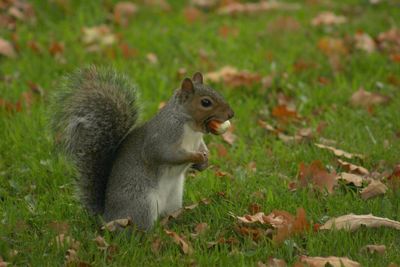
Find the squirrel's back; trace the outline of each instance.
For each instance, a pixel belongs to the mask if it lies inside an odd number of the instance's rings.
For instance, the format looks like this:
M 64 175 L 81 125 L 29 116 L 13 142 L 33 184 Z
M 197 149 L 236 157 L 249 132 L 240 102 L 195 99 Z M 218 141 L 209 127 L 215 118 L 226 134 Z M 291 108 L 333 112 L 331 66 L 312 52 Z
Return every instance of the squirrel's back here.
M 53 124 L 58 138 L 65 150 L 73 159 L 80 175 L 78 182 L 81 200 L 90 212 L 96 214 L 102 214 L 104 210 L 105 191 L 109 174 L 111 170 L 115 151 L 130 129 L 134 126 L 138 116 L 136 104 L 136 91 L 131 82 L 124 76 L 108 68 L 98 68 L 91 66 L 77 71 L 66 78 L 56 97 L 53 120 Z

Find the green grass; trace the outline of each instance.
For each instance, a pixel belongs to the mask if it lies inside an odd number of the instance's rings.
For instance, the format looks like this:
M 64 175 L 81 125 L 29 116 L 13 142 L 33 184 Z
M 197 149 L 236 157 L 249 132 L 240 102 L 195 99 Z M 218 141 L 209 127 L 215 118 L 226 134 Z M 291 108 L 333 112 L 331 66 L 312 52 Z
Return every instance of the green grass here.
M 388 76 L 395 75 L 399 80 L 400 64 L 390 60 L 387 54 L 379 52 L 370 54 L 357 50 L 342 58 L 343 70 L 333 73 L 326 56 L 317 49 L 318 40 L 326 35 L 344 39 L 361 29 L 373 37 L 396 26 L 400 28 L 400 7 L 392 1 L 384 1 L 375 7 L 367 1 L 351 0 L 312 5 L 301 3 L 301 9 L 294 11 L 277 11 L 260 13 L 255 15 L 220 16 L 212 12 L 205 13 L 203 20 L 189 24 L 182 13 L 186 4 L 181 1 L 173 1 L 170 13 L 142 5 L 128 27 L 121 27 L 109 22 L 109 13 L 113 5 L 112 1 L 69 1 L 69 11 L 65 12 L 55 1 L 33 1 L 38 18 L 35 25 L 19 22 L 16 32 L 20 49 L 16 59 L 0 57 L 0 98 L 15 103 L 23 92 L 29 91 L 28 82 L 38 83 L 44 90 L 44 95 L 35 99 L 33 105 L 18 112 L 0 111 L 0 257 L 17 266 L 63 266 L 67 247 L 57 247 L 54 241 L 59 232 L 48 226 L 53 221 L 69 224 L 68 235 L 82 243 L 78 251 L 79 259 L 94 266 L 189 265 L 194 262 L 201 266 L 251 266 L 272 256 L 293 263 L 303 254 L 314 256 L 347 256 L 365 266 L 387 266 L 391 261 L 400 264 L 400 231 L 385 228 L 373 229 L 363 228 L 355 232 L 309 232 L 302 236 L 296 236 L 276 246 L 267 237 L 256 243 L 234 232 L 236 221 L 228 214 L 247 215 L 250 203 L 258 203 L 266 214 L 277 208 L 294 213 L 299 206 L 304 208 L 310 221 L 317 223 L 332 217 L 350 213 L 375 215 L 400 220 L 399 192 L 388 191 L 385 196 L 363 201 L 355 191 L 340 186 L 333 195 L 317 194 L 309 190 L 288 191 L 287 184 L 296 178 L 299 163 L 320 160 L 326 165 L 336 168 L 334 156 L 308 143 L 288 145 L 261 129 L 257 124 L 259 117 L 273 122 L 271 115 L 260 115 L 262 110 L 271 110 L 276 104 L 275 94 L 280 91 L 295 98 L 299 113 L 306 118 L 306 124 L 314 128 L 323 121 L 328 124 L 321 136 L 338 141 L 339 147 L 348 151 L 365 154 L 365 161 L 352 161 L 371 170 L 389 170 L 399 162 L 400 103 L 399 86 L 388 84 Z M 215 88 L 223 93 L 234 108 L 237 140 L 232 146 L 225 145 L 230 153 L 228 158 L 219 158 L 215 148 L 211 149 L 211 163 L 232 174 L 232 179 L 216 177 L 213 168 L 188 178 L 185 185 L 184 204 L 190 204 L 205 197 L 211 199 L 213 203 L 186 212 L 167 227 L 189 238 L 195 252 L 184 256 L 159 225 L 146 234 L 135 234 L 130 237 L 101 232 L 95 218 L 90 217 L 75 198 L 73 181 L 76 174 L 69 162 L 55 152 L 52 135 L 48 129 L 50 95 L 57 90 L 60 78 L 78 67 L 93 63 L 100 65 L 111 65 L 130 76 L 140 88 L 144 121 L 156 113 L 159 102 L 166 100 L 179 85 L 178 69 L 184 67 L 190 75 L 199 70 L 204 73 L 228 65 L 266 75 L 274 73 L 275 77 L 272 87 L 262 92 L 257 85 L 232 89 L 221 84 L 214 84 Z M 87 53 L 80 39 L 82 27 L 103 24 L 110 24 L 114 31 L 122 36 L 124 42 L 138 50 L 138 56 L 125 59 L 116 45 L 110 49 L 116 51 L 115 57 L 107 53 Z M 349 103 L 350 95 L 361 86 L 370 91 L 380 92 L 393 98 L 388 104 L 375 107 L 373 115 L 361 108 L 354 108 Z M 325 9 L 348 16 L 349 22 L 328 29 L 310 26 L 311 19 Z M 282 16 L 291 16 L 301 24 L 297 31 L 267 31 L 268 26 Z M 98 249 L 93 239 L 101 233 L 107 241 L 117 246 L 118 250 L 109 262 L 105 252 Z M 63 41 L 65 64 L 61 64 L 50 55 L 47 48 L 52 41 Z M 361 253 L 360 248 L 368 244 L 385 244 L 388 249 L 384 256 Z M 206 222 L 211 228 L 197 240 L 188 236 L 199 222 Z M 216 241 L 221 237 L 235 237 L 240 243 L 232 245 L 225 244 L 207 249 L 207 242 Z M 238 29 L 238 34 L 225 39 L 218 35 L 218 30 L 223 24 Z M 299 59 L 316 65 L 300 73 L 294 70 L 293 64 Z M 26 46 L 31 39 L 42 45 L 44 51 L 38 55 Z M 151 245 L 156 236 L 162 239 L 162 247 L 158 255 L 152 254 Z M 146 53 L 156 53 L 160 62 L 156 65 L 148 64 Z M 0 36 L 9 40 L 12 34 L 10 30 L 0 29 Z M 207 143 L 224 143 L 220 137 L 209 136 Z M 252 161 L 256 162 L 257 170 L 254 174 L 245 167 Z M 316 81 L 322 75 L 331 82 L 323 86 Z M 201 59 L 200 49 L 209 55 L 208 62 Z M 265 198 L 254 197 L 256 191 L 265 192 Z M 16 256 L 10 257 L 11 250 L 19 251 Z M 217 192 L 225 192 L 226 198 L 219 196 Z M 316 108 L 323 111 L 315 115 Z M 376 142 L 372 141 L 368 128 Z

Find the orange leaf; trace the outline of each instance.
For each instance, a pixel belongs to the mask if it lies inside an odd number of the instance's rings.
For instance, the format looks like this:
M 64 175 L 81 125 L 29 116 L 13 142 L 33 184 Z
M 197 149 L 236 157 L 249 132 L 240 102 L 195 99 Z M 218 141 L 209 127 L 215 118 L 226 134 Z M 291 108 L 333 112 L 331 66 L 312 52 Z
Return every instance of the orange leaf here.
M 164 229 L 165 233 L 172 238 L 175 243 L 179 245 L 181 249 L 184 254 L 189 254 L 189 255 L 193 253 L 193 250 L 189 243 L 185 241 L 182 237 L 175 232 Z

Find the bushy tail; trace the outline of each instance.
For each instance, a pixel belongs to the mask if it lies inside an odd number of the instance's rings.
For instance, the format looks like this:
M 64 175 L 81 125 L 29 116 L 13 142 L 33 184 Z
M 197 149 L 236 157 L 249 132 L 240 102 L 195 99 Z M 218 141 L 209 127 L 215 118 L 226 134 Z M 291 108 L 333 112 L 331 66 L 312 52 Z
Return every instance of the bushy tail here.
M 136 104 L 136 92 L 134 87 L 125 76 L 118 74 L 113 70 L 106 68 L 97 68 L 92 66 L 80 70 L 65 79 L 64 83 L 57 95 L 54 105 L 53 127 L 56 131 L 56 140 L 60 141 L 66 151 L 73 159 L 79 172 L 78 187 L 80 193 L 81 201 L 92 214 L 102 214 L 104 210 L 105 194 L 107 180 L 111 170 L 115 151 L 122 140 L 134 125 L 138 116 Z

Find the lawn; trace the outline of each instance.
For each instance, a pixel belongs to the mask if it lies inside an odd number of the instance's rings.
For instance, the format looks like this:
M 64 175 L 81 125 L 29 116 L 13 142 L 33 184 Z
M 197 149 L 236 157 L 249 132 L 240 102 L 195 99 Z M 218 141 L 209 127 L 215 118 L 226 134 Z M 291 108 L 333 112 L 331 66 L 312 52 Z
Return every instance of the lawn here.
M 348 214 L 368 214 L 400 221 L 400 190 L 390 182 L 400 177 L 391 174 L 400 160 L 400 5 L 396 0 L 378 1 L 356 0 L 331 1 L 327 0 L 285 1 L 286 5 L 274 9 L 222 14 L 218 6 L 205 7 L 192 5 L 187 1 L 170 1 L 168 6 L 162 1 L 136 1 L 137 10 L 114 12 L 117 1 L 38 1 L 31 1 L 34 16 L 21 0 L 13 4 L 0 2 L 0 38 L 12 45 L 4 52 L 4 42 L 0 45 L 0 257 L 12 266 L 61 266 L 65 264 L 84 266 L 187 266 L 261 266 L 271 258 L 283 259 L 291 266 L 304 255 L 348 257 L 364 266 L 387 266 L 391 263 L 400 264 L 400 231 L 389 227 L 361 228 L 352 232 L 317 229 L 330 218 Z M 186 210 L 165 224 L 160 222 L 147 234 L 135 232 L 129 236 L 101 230 L 97 219 L 88 215 L 75 196 L 74 179 L 77 175 L 70 162 L 55 149 L 54 136 L 48 126 L 51 115 L 52 95 L 58 90 L 63 76 L 88 64 L 111 66 L 128 76 L 138 85 L 143 122 L 156 113 L 160 104 L 168 99 L 184 77 L 199 71 L 208 74 L 229 66 L 235 68 L 230 75 L 221 74 L 221 79 L 208 75 L 210 84 L 224 95 L 234 109 L 236 115 L 232 120 L 236 139 L 230 144 L 220 136 L 207 136 L 206 141 L 210 149 L 210 168 L 203 172 L 188 175 L 185 186 L 184 205 L 200 202 L 195 208 Z M 332 191 L 313 185 L 314 173 L 309 174 L 311 181 L 302 188 L 297 181 L 306 179 L 300 170 L 315 161 L 320 161 L 324 179 L 345 171 L 338 158 L 366 168 L 370 173 L 363 176 L 364 188 L 370 179 L 381 180 L 389 188 L 384 194 L 365 200 L 359 195 L 362 188 L 339 181 Z M 244 225 L 234 217 L 261 211 L 267 214 L 279 209 L 294 214 L 302 207 L 310 226 L 280 242 L 271 239 L 267 225 Z M 365 157 L 346 159 L 319 147 L 314 143 L 324 143 Z M 167 233 L 165 229 L 175 232 L 186 240 L 192 248 L 192 253 L 184 253 Z M 386 245 L 384 254 L 364 252 L 361 248 L 370 244 Z M 314 20 L 323 11 L 334 12 L 335 20 L 320 23 Z M 357 100 L 351 98 L 361 87 L 373 94 Z M 194 233 L 201 222 L 209 227 L 201 234 Z M 244 227 L 258 231 L 257 236 L 244 234 Z M 94 240 L 99 236 L 103 236 L 109 246 Z M 261 126 L 263 122 L 274 127 L 272 131 Z M 60 244 L 55 240 L 64 233 L 64 242 Z

